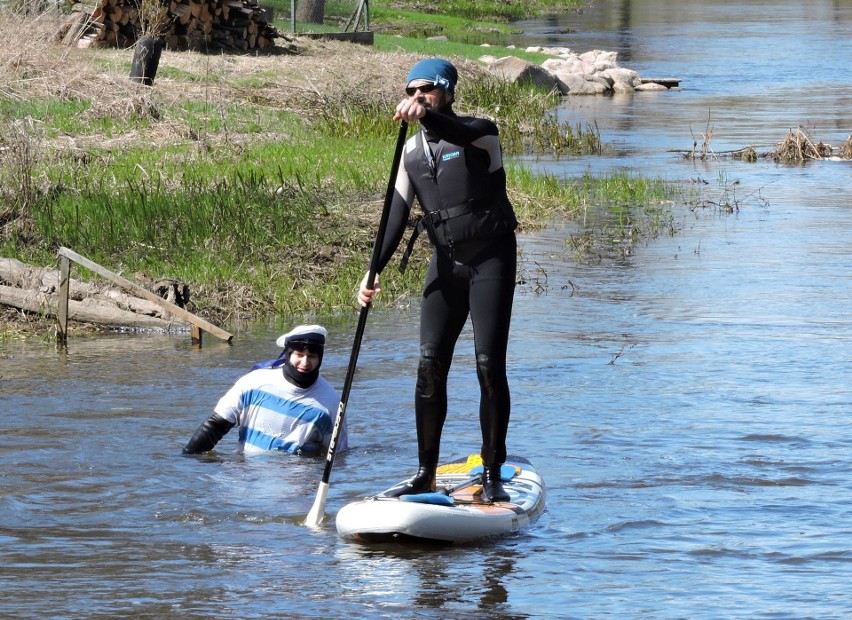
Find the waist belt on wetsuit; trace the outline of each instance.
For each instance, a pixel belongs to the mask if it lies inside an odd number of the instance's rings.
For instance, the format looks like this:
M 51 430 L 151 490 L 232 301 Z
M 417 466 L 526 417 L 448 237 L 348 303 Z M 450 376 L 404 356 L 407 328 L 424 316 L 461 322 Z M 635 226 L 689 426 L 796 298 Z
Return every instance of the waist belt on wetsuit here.
M 399 268 L 400 273 L 404 273 L 406 268 L 416 240 L 419 235 L 425 228 L 434 226 L 439 223 L 464 214 L 470 213 L 473 209 L 470 203 L 466 203 L 458 206 L 429 212 L 421 218 L 416 225 L 407 245 L 401 260 Z

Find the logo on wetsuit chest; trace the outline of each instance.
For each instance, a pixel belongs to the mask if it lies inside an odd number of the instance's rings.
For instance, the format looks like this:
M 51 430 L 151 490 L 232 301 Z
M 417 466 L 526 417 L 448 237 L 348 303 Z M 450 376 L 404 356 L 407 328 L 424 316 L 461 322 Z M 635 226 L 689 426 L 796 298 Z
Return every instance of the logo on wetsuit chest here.
M 447 153 L 443 154 L 441 158 L 442 161 L 448 161 L 459 157 L 460 155 L 460 151 L 454 151 L 456 152 Z

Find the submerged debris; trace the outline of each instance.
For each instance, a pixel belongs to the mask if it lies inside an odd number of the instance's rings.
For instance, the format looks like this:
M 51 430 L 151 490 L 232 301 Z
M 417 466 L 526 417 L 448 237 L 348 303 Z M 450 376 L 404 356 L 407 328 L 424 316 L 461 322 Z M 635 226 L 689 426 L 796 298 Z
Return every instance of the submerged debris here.
M 796 131 L 791 131 L 780 145 L 773 151 L 772 156 L 774 160 L 784 163 L 800 163 L 809 160 L 818 160 L 827 158 L 832 156 L 832 147 L 822 142 L 814 143 L 809 134 L 800 126 Z
M 850 135 L 844 143 L 840 146 L 839 151 L 839 156 L 843 159 L 852 159 L 852 135 Z
M 852 134 L 838 149 L 821 141 L 814 141 L 809 133 L 801 126 L 794 131 L 790 131 L 783 141 L 770 150 L 760 152 L 753 146 L 749 146 L 739 149 L 724 151 L 714 151 L 709 147 L 713 137 L 713 127 L 708 125 L 708 131 L 702 134 L 703 142 L 699 148 L 698 140 L 694 138 L 693 147 L 690 151 L 680 151 L 685 159 L 717 159 L 724 156 L 750 163 L 756 162 L 760 158 L 771 159 L 777 162 L 787 164 L 797 164 L 817 160 L 852 160 Z

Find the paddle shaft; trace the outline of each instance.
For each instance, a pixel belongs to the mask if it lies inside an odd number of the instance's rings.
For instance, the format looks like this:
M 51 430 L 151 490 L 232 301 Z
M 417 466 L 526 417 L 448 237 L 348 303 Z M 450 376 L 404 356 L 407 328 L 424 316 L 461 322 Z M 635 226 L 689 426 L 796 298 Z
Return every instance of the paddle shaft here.
M 307 525 L 318 525 L 324 512 L 325 501 L 339 437 L 353 381 L 370 305 L 370 303 L 361 307 L 347 371 L 335 422 L 327 453 L 325 467 L 316 499 L 306 521 Z M 401 121 L 390 174 L 385 195 L 384 203 L 369 266 L 366 287 L 373 290 L 386 230 L 398 172 L 400 164 L 408 126 L 406 122 Z
M 443 487 L 442 492 L 449 495 L 457 491 L 473 485 L 482 483 L 482 474 L 476 474 L 466 480 L 451 487 Z

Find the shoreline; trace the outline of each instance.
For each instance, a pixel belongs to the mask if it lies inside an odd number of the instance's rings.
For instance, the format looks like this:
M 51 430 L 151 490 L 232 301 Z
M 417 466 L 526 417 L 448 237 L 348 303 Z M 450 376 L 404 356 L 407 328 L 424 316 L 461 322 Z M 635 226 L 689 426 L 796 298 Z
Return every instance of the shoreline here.
M 204 212 L 181 214 L 182 205 L 170 206 L 172 221 L 199 228 L 186 231 L 191 245 L 211 246 L 207 253 L 184 259 L 179 246 L 171 252 L 126 233 L 115 251 L 97 241 L 91 248 L 68 242 L 63 234 L 54 236 L 63 244 L 118 273 L 147 272 L 188 282 L 199 305 L 190 310 L 216 324 L 285 313 L 302 298 L 312 301 L 298 310 L 308 314 L 354 312 L 347 287 L 368 257 L 386 178 L 386 148 L 392 122 L 368 128 L 369 115 L 381 114 L 399 98 L 399 85 L 411 64 L 423 55 L 406 51 L 386 52 L 355 44 L 304 39 L 299 54 L 211 57 L 189 52 L 164 54 L 152 89 L 132 84 L 123 71 L 128 51 L 63 49 L 60 57 L 27 37 L 21 43 L 34 79 L 9 84 L 21 99 L 54 101 L 59 110 L 52 122 L 78 123 L 78 131 L 20 128 L 21 144 L 35 153 L 32 174 L 43 168 L 52 175 L 71 166 L 72 172 L 53 180 L 33 197 L 68 194 L 71 208 L 85 209 L 75 185 L 103 180 L 105 192 L 112 191 L 111 178 L 144 190 L 151 177 L 172 192 L 162 195 L 167 204 L 181 193 L 181 177 L 213 169 L 228 183 L 238 183 L 254 170 L 266 175 L 277 171 L 286 182 L 275 191 L 298 209 L 308 206 L 307 216 L 321 222 L 316 239 L 298 231 L 292 242 L 269 230 L 268 240 L 251 236 L 240 242 L 228 218 L 215 223 L 225 230 L 219 238 L 204 239 L 211 217 Z M 584 202 L 583 189 L 554 186 L 515 171 L 521 182 L 512 198 L 528 226 L 557 212 L 567 217 Z M 52 323 L 10 308 L 0 313 L 0 337 L 22 332 L 50 336 Z M 413 263 L 404 278 L 393 275 L 384 283 L 388 300 L 400 300 L 418 289 L 422 266 Z M 450 56 L 465 76 L 462 89 L 475 89 L 480 81 L 490 88 L 487 66 L 475 59 Z M 12 257 L 27 263 L 46 265 L 55 255 L 47 245 L 20 248 Z M 223 257 L 222 244 L 251 243 L 242 253 Z M 288 246 L 308 242 L 311 247 L 309 264 Z M 137 216 L 129 210 L 116 216 L 121 226 Z M 90 103 L 81 113 L 70 107 L 75 99 Z M 254 217 L 235 203 L 233 217 Z M 74 326 L 76 332 L 98 333 L 102 328 Z M 106 194 L 95 199 L 114 204 L 115 196 Z M 149 246 L 164 257 L 153 262 Z M 281 288 L 298 293 L 289 300 Z M 362 146 L 373 150 L 366 158 L 361 152 Z M 149 203 L 160 195 L 141 195 Z M 484 110 L 472 109 L 459 112 L 481 114 Z M 206 276 L 214 268 L 224 275 Z M 364 132 L 354 143 L 349 135 Z M 101 229 L 108 226 L 92 214 Z M 345 160 L 344 168 L 331 165 Z M 107 134 L 97 124 L 106 124 Z

